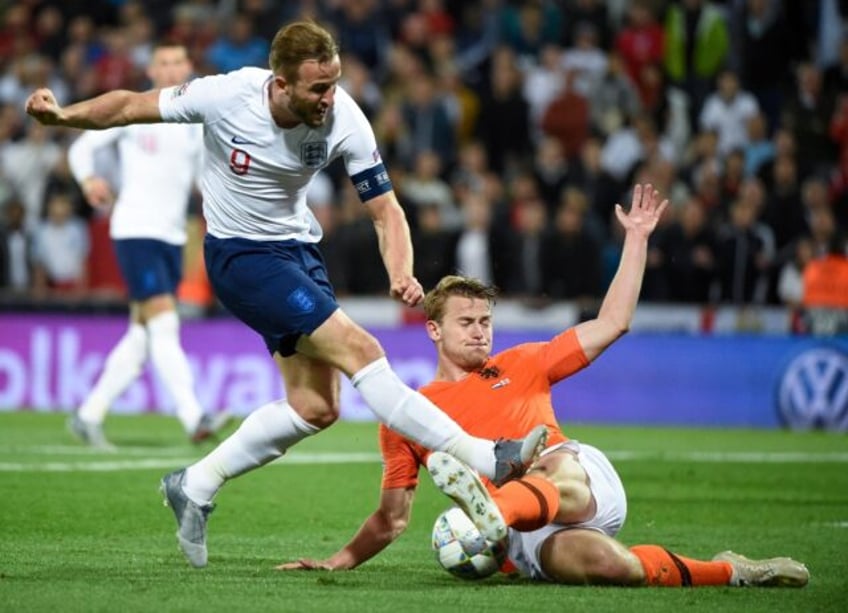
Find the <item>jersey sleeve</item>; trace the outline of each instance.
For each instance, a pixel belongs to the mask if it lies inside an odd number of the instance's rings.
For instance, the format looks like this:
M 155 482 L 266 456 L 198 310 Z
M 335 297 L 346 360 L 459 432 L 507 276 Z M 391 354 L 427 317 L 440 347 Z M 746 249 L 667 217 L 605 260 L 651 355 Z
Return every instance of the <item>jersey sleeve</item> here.
M 550 341 L 541 345 L 539 356 L 550 383 L 555 383 L 583 369 L 590 363 L 578 339 L 575 328 L 571 328 L 556 336 Z
M 95 175 L 95 155 L 97 150 L 113 143 L 121 136 L 124 128 L 119 127 L 103 130 L 85 131 L 72 143 L 68 150 L 68 167 L 78 184 Z
M 224 115 L 235 99 L 233 93 L 239 91 L 239 84 L 236 77 L 231 73 L 196 78 L 176 86 L 161 88 L 159 96 L 159 108 L 163 121 L 173 123 L 210 123 Z
M 347 92 L 340 91 L 339 101 L 343 106 L 344 110 L 341 118 L 345 123 L 346 128 L 342 156 L 348 175 L 352 177 L 382 163 L 373 129 L 368 120 L 357 104 Z
M 417 486 L 420 461 L 419 455 L 410 443 L 400 435 L 381 424 L 379 428 L 379 441 L 384 464 L 382 482 L 382 489 L 413 488 Z

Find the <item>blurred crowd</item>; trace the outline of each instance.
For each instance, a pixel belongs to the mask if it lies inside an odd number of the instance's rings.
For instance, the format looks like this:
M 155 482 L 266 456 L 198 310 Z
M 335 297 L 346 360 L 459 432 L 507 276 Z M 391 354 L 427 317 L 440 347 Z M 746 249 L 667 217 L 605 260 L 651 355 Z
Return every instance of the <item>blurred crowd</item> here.
M 146 89 L 144 70 L 154 43 L 163 39 L 186 44 L 198 75 L 266 65 L 269 43 L 281 23 L 312 16 L 335 32 L 343 53 L 342 86 L 357 100 L 374 126 L 383 156 L 412 227 L 416 274 L 427 290 L 439 277 L 457 270 L 496 284 L 506 294 L 542 303 L 554 300 L 598 300 L 616 270 L 622 237 L 613 213 L 615 202 L 627 206 L 633 182 L 651 182 L 673 202 L 651 244 L 642 300 L 699 304 L 800 304 L 805 268 L 824 256 L 845 260 L 848 219 L 848 2 L 841 0 L 534 0 L 337 0 L 276 2 L 271 0 L 62 0 L 19 0 L 0 7 L 0 289 L 35 299 L 59 295 L 65 300 L 122 294 L 104 213 L 87 208 L 68 170 L 65 151 L 77 132 L 41 127 L 23 113 L 24 100 L 36 87 L 49 86 L 63 104 L 116 88 Z M 322 246 L 338 295 L 385 295 L 388 287 L 371 223 L 339 163 L 318 176 L 308 198 L 325 231 Z M 187 247 L 188 281 L 203 284 L 198 239 Z M 202 234 L 202 202 L 195 202 L 195 239 Z M 208 292 L 194 291 L 200 304 L 210 300 Z

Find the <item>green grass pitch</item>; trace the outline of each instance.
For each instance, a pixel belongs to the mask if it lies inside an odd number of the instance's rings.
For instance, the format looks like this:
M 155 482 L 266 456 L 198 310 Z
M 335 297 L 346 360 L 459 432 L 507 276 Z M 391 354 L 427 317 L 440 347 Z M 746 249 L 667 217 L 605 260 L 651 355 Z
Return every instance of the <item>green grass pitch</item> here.
M 160 475 L 199 457 L 208 447 L 193 447 L 184 440 L 176 420 L 159 416 L 110 417 L 105 431 L 120 448 L 116 454 L 94 452 L 74 442 L 65 430 L 63 414 L 0 413 L 0 611 L 158 611 L 293 611 L 411 612 L 418 611 L 651 611 L 848 611 L 848 439 L 843 435 L 767 431 L 566 426 L 565 432 L 609 452 L 628 490 L 629 515 L 620 539 L 628 544 L 656 543 L 687 556 L 706 558 L 728 547 L 753 557 L 789 555 L 808 564 L 812 583 L 801 590 L 712 588 L 680 589 L 570 587 L 540 584 L 500 576 L 480 582 L 461 582 L 438 568 L 430 550 L 429 535 L 433 519 L 448 504 L 423 476 L 408 533 L 380 556 L 354 572 L 276 572 L 273 565 L 300 557 L 325 557 L 345 543 L 378 501 L 380 472 L 374 424 L 341 423 L 299 446 L 284 460 L 226 484 L 209 525 L 210 566 L 201 570 L 191 569 L 176 548 L 173 514 L 163 507 L 157 489 Z

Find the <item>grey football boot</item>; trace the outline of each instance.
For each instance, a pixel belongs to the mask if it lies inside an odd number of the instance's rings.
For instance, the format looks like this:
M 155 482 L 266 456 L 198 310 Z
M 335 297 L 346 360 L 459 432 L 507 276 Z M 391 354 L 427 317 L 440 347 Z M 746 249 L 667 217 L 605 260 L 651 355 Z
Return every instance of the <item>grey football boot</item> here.
M 538 458 L 546 446 L 548 434 L 546 426 L 538 425 L 531 430 L 524 439 L 517 440 L 503 439 L 496 441 L 494 452 L 496 460 L 495 476 L 491 481 L 498 487 L 511 480 L 521 477 Z
M 180 469 L 169 474 L 162 478 L 160 490 L 165 496 L 164 505 L 170 507 L 174 514 L 178 525 L 176 534 L 180 548 L 192 566 L 199 568 L 207 566 L 206 529 L 209 515 L 214 509 L 214 505 L 199 505 L 188 498 L 183 489 L 185 477 L 185 469 Z
M 116 447 L 106 439 L 101 424 L 88 422 L 81 419 L 78 414 L 74 413 L 67 421 L 68 430 L 77 438 L 84 443 L 93 448 L 104 451 L 116 451 Z

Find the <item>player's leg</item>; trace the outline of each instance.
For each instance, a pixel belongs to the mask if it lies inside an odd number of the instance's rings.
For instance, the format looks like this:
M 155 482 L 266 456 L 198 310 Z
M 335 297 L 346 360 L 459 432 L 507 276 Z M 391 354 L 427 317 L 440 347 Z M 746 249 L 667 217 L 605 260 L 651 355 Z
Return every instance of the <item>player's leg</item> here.
M 151 362 L 157 374 L 174 401 L 177 417 L 187 434 L 195 443 L 207 438 L 223 427 L 229 418 L 226 413 L 215 416 L 205 414 L 195 394 L 193 373 L 180 339 L 180 322 L 177 310 L 175 293 L 182 274 L 182 247 L 155 240 L 138 239 L 135 243 L 136 248 L 144 250 L 145 256 L 136 267 L 138 293 L 142 298 L 140 302 L 140 314 L 148 333 Z
M 390 428 L 430 449 L 450 453 L 490 479 L 502 482 L 519 475 L 538 455 L 544 446 L 547 434 L 543 427 L 536 429 L 523 442 L 497 443 L 472 436 L 463 431 L 459 425 L 426 398 L 406 385 L 391 368 L 379 343 L 374 337 L 349 318 L 341 309 L 337 310 L 311 333 L 300 337 L 297 344 L 297 350 L 333 365 L 350 377 L 352 383 L 378 418 Z
M 69 423 L 70 430 L 90 444 L 106 447 L 110 446 L 102 433 L 102 422 L 114 402 L 140 374 L 149 352 L 148 338 L 141 310 L 142 301 L 149 295 L 145 282 L 146 258 L 142 257 L 144 246 L 139 240 L 114 240 L 113 245 L 123 279 L 126 283 L 130 299 L 130 323 L 128 329 L 107 357 L 103 371 L 88 396 Z
M 145 328 L 141 322 L 138 302 L 130 302 L 130 321 L 127 330 L 110 352 L 105 361 L 103 370 L 89 394 L 69 421 L 69 429 L 86 443 L 99 448 L 111 448 L 103 433 L 102 425 L 109 410 L 114 402 L 123 392 L 140 374 L 147 358 L 148 346 L 147 334 Z
M 644 585 L 646 576 L 639 559 L 623 545 L 610 536 L 588 529 L 562 529 L 545 538 L 539 550 L 538 563 L 545 579 L 559 583 L 574 585 L 625 585 L 633 586 Z
M 278 458 L 298 442 L 332 424 L 338 415 L 339 379 L 337 371 L 323 362 L 298 354 L 285 358 L 276 353 L 275 358 L 285 382 L 286 398 L 269 403 L 253 411 L 233 434 L 201 460 L 187 469 L 185 492 L 199 504 L 209 504 L 216 493 L 226 481 Z
M 207 563 L 206 530 L 208 517 L 213 509 L 212 499 L 226 481 L 266 464 L 284 454 L 286 450 L 308 436 L 333 423 L 338 414 L 338 399 L 339 389 L 338 374 L 332 367 L 302 355 L 284 358 L 277 354 L 275 358 L 285 379 L 287 395 L 301 402 L 303 407 L 311 407 L 312 423 L 303 419 L 285 399 L 269 403 L 252 412 L 235 432 L 211 452 L 195 464 L 165 476 L 162 481 L 162 489 L 168 504 L 174 512 L 178 526 L 177 535 L 180 546 L 193 567 L 204 567 Z

